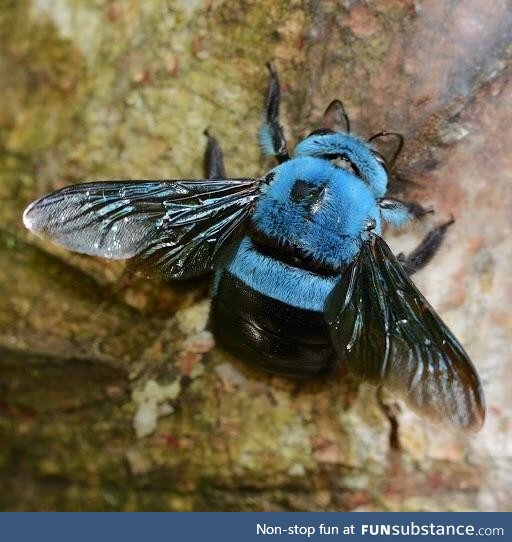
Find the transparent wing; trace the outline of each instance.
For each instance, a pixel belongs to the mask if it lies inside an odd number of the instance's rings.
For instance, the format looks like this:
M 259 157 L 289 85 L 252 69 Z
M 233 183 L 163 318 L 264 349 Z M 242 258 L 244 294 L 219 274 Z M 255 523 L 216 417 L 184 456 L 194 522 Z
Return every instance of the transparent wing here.
M 223 244 L 246 220 L 259 193 L 259 179 L 229 179 L 224 180 L 176 181 L 119 181 L 80 184 L 64 188 L 34 201 L 24 212 L 24 224 L 33 232 L 76 252 L 112 259 L 133 259 L 136 265 L 141 265 L 148 269 L 155 269 L 165 277 L 171 279 L 196 277 L 210 270 L 216 255 Z
M 485 411 L 483 391 L 477 374 L 465 351 L 450 331 L 409 278 L 385 242 L 379 236 L 373 236 L 370 242 L 364 243 L 359 255 L 346 271 L 327 301 L 326 312 L 332 339 L 337 352 L 352 373 L 364 380 L 383 385 L 391 391 L 405 399 L 412 409 L 436 422 L 446 420 L 463 429 L 478 430 L 484 421 Z

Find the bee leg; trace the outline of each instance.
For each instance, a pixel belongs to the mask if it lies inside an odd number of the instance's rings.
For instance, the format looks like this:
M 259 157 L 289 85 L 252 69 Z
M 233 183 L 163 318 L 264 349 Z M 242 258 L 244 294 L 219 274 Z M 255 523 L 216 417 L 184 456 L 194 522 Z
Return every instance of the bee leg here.
M 419 245 L 407 256 L 400 254 L 396 257 L 400 262 L 409 276 L 421 269 L 428 264 L 440 247 L 443 241 L 447 228 L 454 223 L 453 216 L 449 221 L 439 225 L 427 233 Z
M 264 107 L 264 121 L 261 127 L 259 135 L 260 143 L 264 153 L 271 156 L 275 156 L 280 164 L 289 159 L 286 140 L 284 136 L 283 129 L 279 121 L 279 109 L 281 97 L 280 86 L 277 72 L 270 62 L 266 65 L 270 73 L 269 85 Z
M 383 220 L 391 225 L 395 227 L 402 227 L 413 220 L 420 218 L 429 213 L 433 213 L 433 209 L 429 208 L 425 208 L 416 202 L 406 202 L 393 198 L 380 198 L 378 202 Z
M 204 155 L 203 164 L 205 176 L 209 179 L 222 179 L 226 178 L 225 169 L 223 159 L 223 152 L 217 140 L 210 134 L 208 129 L 205 129 L 204 134 L 207 138 L 207 144 Z
M 400 451 L 402 447 L 400 442 L 399 425 L 399 420 L 400 408 L 399 404 L 387 398 L 384 388 L 379 386 L 376 392 L 377 403 L 379 408 L 390 424 L 389 437 L 389 441 L 390 449 L 394 451 Z

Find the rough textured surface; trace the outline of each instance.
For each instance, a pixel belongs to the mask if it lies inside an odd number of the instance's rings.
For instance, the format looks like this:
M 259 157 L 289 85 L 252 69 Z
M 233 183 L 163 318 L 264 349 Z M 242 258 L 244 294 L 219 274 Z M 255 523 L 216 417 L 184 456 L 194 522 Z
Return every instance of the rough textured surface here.
M 144 1 L 10 0 L 0 14 L 0 91 L 5 106 L 0 109 L 0 390 L 0 509 L 45 510 L 508 510 L 512 501 L 512 399 L 507 387 L 511 379 L 512 302 L 511 261 L 512 158 L 511 13 L 505 2 L 453 1 L 432 4 L 407 0 L 360 2 Z M 25 203 L 47 191 L 87 179 L 200 177 L 204 129 L 210 125 L 224 147 L 228 171 L 239 176 L 261 174 L 270 164 L 260 157 L 255 139 L 266 82 L 264 63 L 273 57 L 280 70 L 284 95 L 283 122 L 293 142 L 315 125 L 328 101 L 342 97 L 356 131 L 368 135 L 384 129 L 402 131 L 407 143 L 396 167 L 395 192 L 434 206 L 437 215 L 391 239 L 393 248 L 412 247 L 431 223 L 455 215 L 444 249 L 415 280 L 463 342 L 483 377 L 489 415 L 482 433 L 467 437 L 427 425 L 405 410 L 397 411 L 401 449 L 390 447 L 390 424 L 377 405 L 374 390 L 341 377 L 300 385 L 260 374 L 215 348 L 204 328 L 208 305 L 205 282 L 176 286 L 125 279 L 121 266 L 70 254 L 36 240 L 20 224 Z

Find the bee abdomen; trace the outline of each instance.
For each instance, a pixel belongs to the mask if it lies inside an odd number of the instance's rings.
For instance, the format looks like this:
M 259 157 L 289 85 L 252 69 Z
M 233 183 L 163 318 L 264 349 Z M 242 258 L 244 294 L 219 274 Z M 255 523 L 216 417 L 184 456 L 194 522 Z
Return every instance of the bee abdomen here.
M 330 370 L 336 362 L 336 355 L 330 342 L 327 324 L 322 313 L 291 306 L 263 294 L 248 286 L 227 271 L 222 271 L 212 304 L 210 326 L 215 335 L 224 346 L 242 359 L 249 361 L 266 371 L 288 377 L 304 377 L 313 376 Z

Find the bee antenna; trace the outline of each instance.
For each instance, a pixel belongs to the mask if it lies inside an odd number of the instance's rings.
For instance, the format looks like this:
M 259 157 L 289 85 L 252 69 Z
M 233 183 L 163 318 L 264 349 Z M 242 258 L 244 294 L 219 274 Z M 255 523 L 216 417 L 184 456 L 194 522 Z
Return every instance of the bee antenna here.
M 369 143 L 378 138 L 383 137 L 392 136 L 397 138 L 398 144 L 396 150 L 391 158 L 388 162 L 390 167 L 394 164 L 403 147 L 404 143 L 404 138 L 401 133 L 395 132 L 382 131 L 370 137 L 367 141 Z
M 324 113 L 322 123 L 322 128 L 337 131 L 344 131 L 341 127 L 343 121 L 345 125 L 345 132 L 350 134 L 350 121 L 343 104 L 340 100 L 336 99 L 329 104 Z

